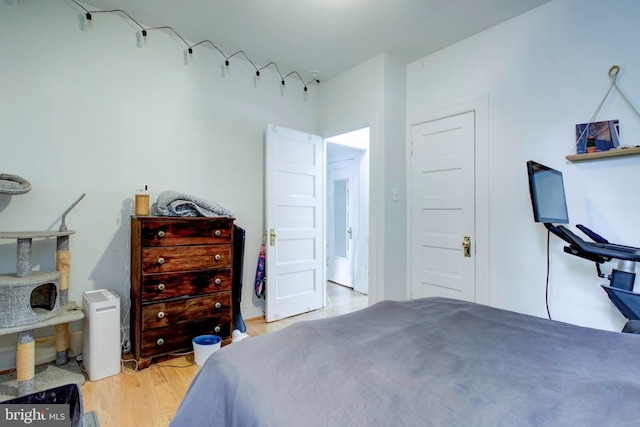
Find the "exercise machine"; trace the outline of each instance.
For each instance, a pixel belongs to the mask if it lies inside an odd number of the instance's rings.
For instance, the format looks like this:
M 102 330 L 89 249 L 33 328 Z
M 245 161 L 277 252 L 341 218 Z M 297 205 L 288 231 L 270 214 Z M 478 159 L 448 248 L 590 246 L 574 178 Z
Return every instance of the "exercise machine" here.
M 635 263 L 640 261 L 640 248 L 612 243 L 586 226 L 579 224 L 575 226 L 588 237 L 589 241 L 584 240 L 562 224 L 569 223 L 562 173 L 557 170 L 533 161 L 528 161 L 527 166 L 529 185 L 534 217 L 534 221 L 542 223 L 552 233 L 568 243 L 563 252 L 586 259 L 595 263 L 598 277 L 609 279 L 609 284 L 601 285 L 611 301 L 627 320 L 622 332 L 640 334 L 640 289 L 634 289 L 635 277 Z M 618 265 L 608 276 L 602 273 L 600 265 L 613 260 L 618 260 Z

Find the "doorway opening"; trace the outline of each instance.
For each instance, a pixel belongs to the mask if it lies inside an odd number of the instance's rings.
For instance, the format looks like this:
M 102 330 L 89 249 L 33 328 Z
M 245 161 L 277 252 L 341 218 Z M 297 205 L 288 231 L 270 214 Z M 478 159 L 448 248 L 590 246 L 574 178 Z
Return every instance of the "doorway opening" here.
M 351 289 L 359 294 L 368 295 L 369 277 L 369 126 L 357 130 L 326 138 L 326 248 L 327 252 L 326 269 L 326 280 Z

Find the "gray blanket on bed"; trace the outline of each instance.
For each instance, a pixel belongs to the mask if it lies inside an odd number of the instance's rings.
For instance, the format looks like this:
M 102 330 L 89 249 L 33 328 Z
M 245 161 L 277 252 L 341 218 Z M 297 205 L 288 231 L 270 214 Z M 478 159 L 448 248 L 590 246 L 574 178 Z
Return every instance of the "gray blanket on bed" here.
M 174 191 L 164 191 L 158 196 L 155 207 L 157 214 L 162 216 L 183 217 L 193 217 L 197 216 L 210 217 L 224 217 L 233 218 L 233 213 L 218 204 L 192 195 Z
M 276 332 L 244 340 L 224 347 L 212 355 L 198 372 L 170 426 L 296 426 L 466 426 L 637 426 L 640 422 L 640 336 L 585 328 L 460 301 L 440 298 L 428 298 L 404 302 L 382 302 L 356 312 L 328 319 L 299 322 Z

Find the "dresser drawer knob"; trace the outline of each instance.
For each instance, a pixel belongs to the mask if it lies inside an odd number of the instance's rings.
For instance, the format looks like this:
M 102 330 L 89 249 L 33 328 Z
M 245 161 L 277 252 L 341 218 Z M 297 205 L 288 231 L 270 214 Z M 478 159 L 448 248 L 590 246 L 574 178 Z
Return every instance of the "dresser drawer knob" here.
M 220 261 L 222 258 L 223 257 L 219 254 L 216 254 L 214 257 L 215 261 Z
M 165 285 L 162 283 L 160 284 L 158 284 L 157 288 L 159 291 L 163 291 L 165 289 Z
M 165 259 L 163 257 L 159 257 L 161 258 L 158 258 L 157 263 L 161 265 L 165 263 Z
M 220 278 L 216 278 L 214 281 L 214 282 L 216 285 L 220 285 L 222 280 Z
M 159 346 L 163 345 L 165 341 L 164 340 L 163 338 L 158 338 L 156 342 L 157 345 Z
M 161 230 L 157 233 L 158 238 L 163 238 L 165 236 L 165 232 Z
M 157 314 L 158 319 L 163 319 L 165 317 L 165 313 L 161 311 Z
M 219 333 L 221 331 L 221 327 L 218 325 L 214 327 L 214 332 Z
M 216 302 L 215 304 L 215 308 L 218 309 L 219 309 L 223 306 L 222 305 L 220 302 Z
M 221 234 L 221 230 L 215 230 L 214 234 L 216 237 L 220 237 L 222 233 Z

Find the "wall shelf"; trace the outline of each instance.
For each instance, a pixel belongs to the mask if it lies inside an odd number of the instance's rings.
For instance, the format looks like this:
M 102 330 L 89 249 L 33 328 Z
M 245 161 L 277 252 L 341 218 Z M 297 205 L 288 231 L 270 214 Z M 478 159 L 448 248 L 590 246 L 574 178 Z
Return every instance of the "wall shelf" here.
M 592 153 L 582 154 L 567 155 L 565 158 L 568 160 L 573 162 L 593 160 L 609 158 L 632 155 L 640 155 L 640 147 L 629 147 L 631 148 L 613 149 L 608 151 Z

